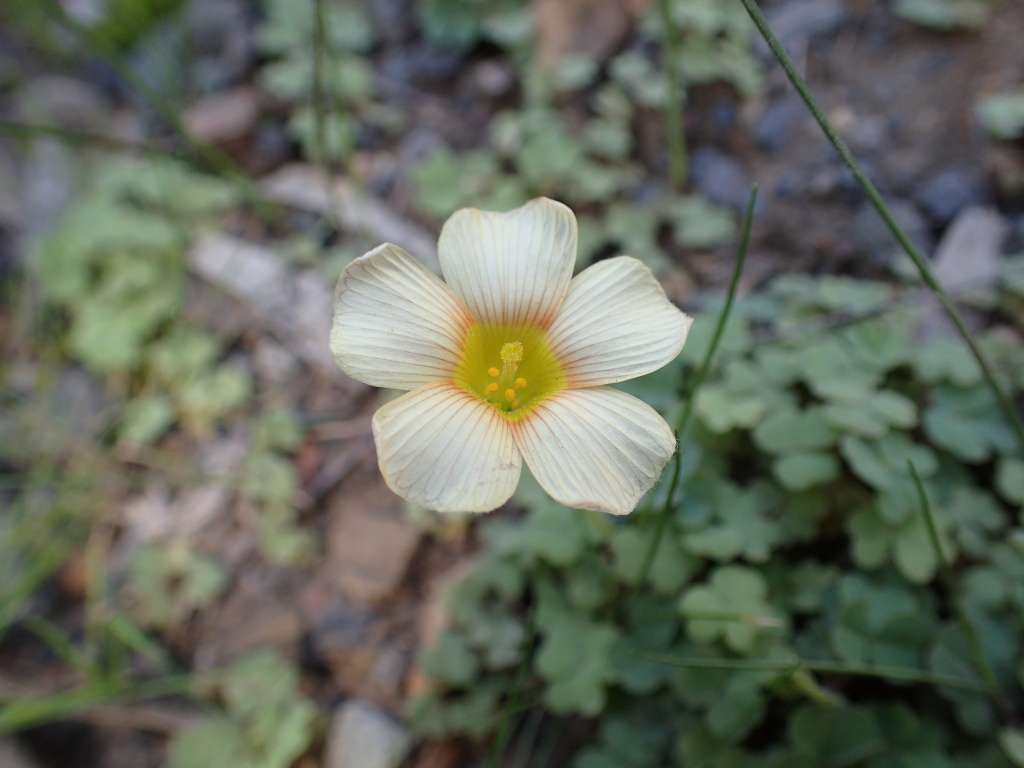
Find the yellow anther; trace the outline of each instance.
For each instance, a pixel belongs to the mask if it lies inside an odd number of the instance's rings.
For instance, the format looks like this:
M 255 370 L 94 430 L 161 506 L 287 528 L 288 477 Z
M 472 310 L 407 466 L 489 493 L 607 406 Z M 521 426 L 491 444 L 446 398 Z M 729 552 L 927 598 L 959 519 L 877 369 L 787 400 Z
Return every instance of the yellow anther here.
M 528 382 L 525 378 L 520 377 L 516 379 L 514 384 L 516 389 L 521 389 L 526 387 Z
M 487 371 L 488 375 L 493 378 L 498 376 L 501 371 L 496 367 L 490 367 Z
M 511 402 L 515 400 L 516 394 L 513 389 L 507 389 L 504 394 L 506 399 Z
M 517 363 L 523 359 L 524 350 L 521 342 L 517 341 L 504 343 L 500 352 L 500 356 L 503 362 L 508 363 Z
M 492 382 L 485 387 L 484 392 L 485 395 L 489 395 L 493 394 L 498 391 L 499 388 L 497 383 Z
M 514 408 L 518 408 L 520 404 L 521 403 L 517 400 L 516 400 L 512 403 L 512 407 Z

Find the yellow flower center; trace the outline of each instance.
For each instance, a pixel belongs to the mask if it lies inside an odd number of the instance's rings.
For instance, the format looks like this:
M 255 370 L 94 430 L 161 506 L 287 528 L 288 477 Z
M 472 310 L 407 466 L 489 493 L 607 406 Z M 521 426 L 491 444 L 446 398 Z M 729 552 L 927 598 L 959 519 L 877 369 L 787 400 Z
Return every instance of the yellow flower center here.
M 550 396 L 565 389 L 568 383 L 568 377 L 548 345 L 544 328 L 532 325 L 509 326 L 474 322 L 467 331 L 462 355 L 453 378 L 456 384 L 495 408 L 510 421 L 517 421 Z

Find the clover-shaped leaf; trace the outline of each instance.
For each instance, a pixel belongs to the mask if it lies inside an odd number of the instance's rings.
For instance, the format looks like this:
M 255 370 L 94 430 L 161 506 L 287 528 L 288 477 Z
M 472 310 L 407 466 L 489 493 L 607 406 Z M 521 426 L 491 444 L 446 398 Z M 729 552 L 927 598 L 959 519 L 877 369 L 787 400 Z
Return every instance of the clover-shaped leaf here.
M 698 566 L 698 561 L 681 547 L 673 532 L 669 530 L 662 535 L 650 567 L 648 581 L 659 593 L 668 594 L 676 592 L 691 576 Z M 653 532 L 624 526 L 616 530 L 611 539 L 615 573 L 625 584 L 636 585 L 651 542 Z
M 706 584 L 690 588 L 683 596 L 679 604 L 680 613 L 687 621 L 688 634 L 696 641 L 706 643 L 722 638 L 728 647 L 739 653 L 750 653 L 766 627 L 778 627 L 778 622 L 767 600 L 767 583 L 758 571 L 744 566 L 727 565 L 715 569 Z
M 869 710 L 857 707 L 831 707 L 818 704 L 809 704 L 799 709 L 789 721 L 788 737 L 790 742 L 803 759 L 799 764 L 820 766 L 824 768 L 842 768 L 855 765 L 867 758 L 883 752 L 888 747 L 876 719 Z
M 574 611 L 550 583 L 543 583 L 539 589 L 537 620 L 543 639 L 535 660 L 535 670 L 548 684 L 544 691 L 544 702 L 554 712 L 560 714 L 577 713 L 594 717 L 604 706 L 607 686 L 616 676 L 610 654 L 619 636 L 614 627 L 609 624 L 594 621 Z
M 684 539 L 686 551 L 720 560 L 731 560 L 740 555 L 753 562 L 765 562 L 770 555 L 773 547 L 781 541 L 781 533 L 778 525 L 770 516 L 772 507 L 776 500 L 767 488 L 760 484 L 748 489 L 743 489 L 724 481 L 716 490 L 714 505 L 715 514 L 711 525 L 701 530 L 687 534 Z
M 1024 460 L 1004 457 L 1000 459 L 995 480 L 996 487 L 1004 498 L 1013 503 L 1024 506 Z
M 969 389 L 946 386 L 935 389 L 933 401 L 925 413 L 923 424 L 925 432 L 931 441 L 968 463 L 979 463 L 989 458 L 993 452 L 1011 450 L 1015 445 L 1015 439 L 989 389 L 980 385 Z

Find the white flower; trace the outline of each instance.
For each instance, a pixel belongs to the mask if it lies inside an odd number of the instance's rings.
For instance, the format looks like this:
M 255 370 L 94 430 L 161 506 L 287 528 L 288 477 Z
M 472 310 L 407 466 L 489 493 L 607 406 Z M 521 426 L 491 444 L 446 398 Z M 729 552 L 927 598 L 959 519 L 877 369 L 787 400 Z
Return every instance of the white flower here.
M 506 503 L 518 484 L 524 458 L 540 485 L 561 504 L 619 514 L 629 513 L 657 479 L 675 449 L 673 431 L 649 405 L 608 385 L 655 371 L 677 357 L 693 321 L 670 302 L 649 269 L 636 259 L 623 256 L 601 261 L 572 278 L 577 242 L 577 220 L 565 205 L 541 197 L 507 213 L 460 209 L 444 225 L 438 247 L 444 283 L 401 248 L 385 243 L 349 264 L 336 285 L 331 349 L 339 366 L 350 376 L 373 386 L 412 390 L 377 410 L 372 423 L 381 473 L 391 489 L 404 498 L 439 511 L 484 512 Z

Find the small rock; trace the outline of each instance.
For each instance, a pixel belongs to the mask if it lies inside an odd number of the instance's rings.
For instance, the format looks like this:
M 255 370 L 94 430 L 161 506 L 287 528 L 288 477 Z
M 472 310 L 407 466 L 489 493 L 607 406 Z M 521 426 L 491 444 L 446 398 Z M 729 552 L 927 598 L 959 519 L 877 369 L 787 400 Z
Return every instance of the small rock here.
M 947 230 L 936 251 L 933 268 L 936 278 L 947 290 L 952 291 L 968 286 L 974 287 L 989 285 L 997 278 L 1001 247 L 1010 227 L 1008 221 L 993 209 L 973 207 L 962 211 Z
M 632 27 L 632 17 L 630 8 L 619 0 L 531 0 L 530 7 L 537 33 L 536 48 L 536 59 L 540 67 L 549 71 L 555 69 L 568 55 L 581 54 L 598 63 L 604 63 L 620 46 Z
M 941 171 L 926 182 L 917 198 L 917 202 L 936 224 L 942 225 L 950 221 L 966 207 L 986 204 L 989 197 L 987 186 L 982 175 L 969 169 L 953 166 Z
M 124 542 L 129 546 L 149 544 L 165 539 L 170 536 L 175 526 L 175 519 L 171 512 L 170 492 L 162 483 L 154 482 L 146 486 L 142 493 L 128 499 L 122 510 L 122 524 L 124 528 Z
M 392 594 L 398 588 L 421 536 L 401 519 L 401 501 L 378 478 L 373 484 L 356 490 L 345 486 L 335 496 L 336 501 L 331 511 L 333 519 L 328 534 L 327 578 L 332 585 L 354 601 L 364 604 L 377 603 Z
M 1007 253 L 1012 254 L 1019 254 L 1024 253 L 1024 215 L 1020 215 L 1013 219 L 1011 226 L 1010 233 L 1005 244 Z
M 768 104 L 755 124 L 753 133 L 755 140 L 760 147 L 770 153 L 775 153 L 783 149 L 790 136 L 793 120 L 797 112 L 795 105 L 789 98 L 776 98 Z
M 436 47 L 427 43 L 420 43 L 392 49 L 384 54 L 379 65 L 379 70 L 382 78 L 401 85 L 414 86 L 442 83 L 452 81 L 461 73 L 463 66 L 463 56 L 458 51 Z
M 319 656 L 328 659 L 333 656 L 347 654 L 365 643 L 368 639 L 376 617 L 374 613 L 342 599 L 337 601 L 317 617 L 311 631 L 311 640 Z
M 494 60 L 485 60 L 477 64 L 473 71 L 473 79 L 480 91 L 488 96 L 497 97 L 503 96 L 511 92 L 516 83 L 516 75 L 514 69 L 507 63 Z
M 766 11 L 766 16 L 775 34 L 786 48 L 804 41 L 833 34 L 841 28 L 847 17 L 847 12 L 841 0 L 791 0 L 772 7 Z M 757 37 L 757 46 L 765 53 L 769 52 L 767 45 L 762 38 Z
M 298 371 L 299 365 L 298 361 L 292 353 L 282 346 L 267 338 L 261 338 L 256 344 L 253 353 L 253 362 L 255 370 L 260 379 L 271 386 L 285 386 Z
M 0 768 L 35 768 L 35 763 L 29 759 L 19 747 L 10 739 L 4 738 L 0 740 Z
M 749 199 L 751 184 L 748 176 L 738 161 L 711 146 L 702 146 L 693 153 L 690 164 L 690 171 L 694 182 L 700 191 L 715 203 L 739 210 L 745 209 Z
M 197 666 L 206 669 L 215 668 L 238 658 L 248 652 L 265 648 L 273 648 L 290 657 L 297 655 L 303 631 L 303 627 L 295 607 L 288 601 L 252 586 L 241 585 L 221 604 L 218 610 L 204 613 L 199 622 L 201 640 L 197 642 L 195 656 Z
M 50 393 L 53 399 L 50 418 L 52 426 L 58 426 L 64 435 L 75 437 L 82 437 L 91 434 L 103 424 L 104 416 L 110 405 L 110 400 L 94 377 L 83 369 L 76 366 L 66 366 L 59 371 L 55 389 Z
M 374 0 L 374 2 L 366 4 L 374 22 L 374 26 L 385 42 L 392 44 L 401 44 L 416 36 L 416 22 L 414 10 L 414 6 L 406 0 Z
M 411 735 L 386 713 L 368 703 L 358 700 L 348 700 L 338 709 L 333 717 L 328 737 L 324 768 L 397 768 L 404 758 L 411 744 Z
M 187 110 L 184 116 L 185 125 L 194 136 L 203 141 L 213 143 L 221 143 L 244 136 L 249 132 L 259 117 L 260 109 L 258 92 L 253 87 L 242 87 L 230 91 L 218 93 L 202 99 Z
M 888 265 L 902 250 L 888 226 L 869 201 L 864 201 L 855 214 L 853 230 L 859 247 L 868 254 L 870 259 L 880 265 Z M 930 225 L 913 204 L 907 201 L 897 199 L 889 202 L 889 207 L 895 220 L 906 233 L 912 242 L 925 254 L 930 253 L 934 245 Z

